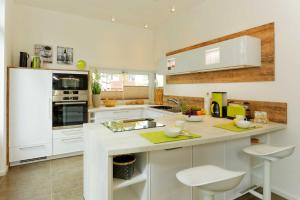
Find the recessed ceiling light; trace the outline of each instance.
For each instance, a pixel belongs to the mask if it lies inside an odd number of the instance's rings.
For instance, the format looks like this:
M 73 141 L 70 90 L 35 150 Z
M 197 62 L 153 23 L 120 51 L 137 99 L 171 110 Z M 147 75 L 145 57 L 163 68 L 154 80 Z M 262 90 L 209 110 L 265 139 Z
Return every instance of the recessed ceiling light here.
M 149 27 L 148 24 L 145 24 L 144 27 L 146 29 L 150 28 Z
M 114 18 L 113 16 L 111 19 L 112 22 L 115 22 L 116 20 L 115 16 Z
M 172 6 L 170 10 L 173 14 L 176 10 L 176 7 L 174 6 Z

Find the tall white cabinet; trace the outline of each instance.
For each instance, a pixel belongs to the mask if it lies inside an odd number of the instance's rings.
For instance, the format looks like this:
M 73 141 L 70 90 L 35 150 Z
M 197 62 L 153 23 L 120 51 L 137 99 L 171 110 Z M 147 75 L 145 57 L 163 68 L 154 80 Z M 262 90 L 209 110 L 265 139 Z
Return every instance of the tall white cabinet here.
M 9 74 L 10 84 L 9 93 L 10 91 L 9 100 L 9 108 L 10 112 L 9 121 L 10 132 L 9 137 L 9 161 L 13 162 L 36 158 L 48 156 L 52 156 L 52 72 L 47 70 L 19 69 L 15 69 L 11 68 Z

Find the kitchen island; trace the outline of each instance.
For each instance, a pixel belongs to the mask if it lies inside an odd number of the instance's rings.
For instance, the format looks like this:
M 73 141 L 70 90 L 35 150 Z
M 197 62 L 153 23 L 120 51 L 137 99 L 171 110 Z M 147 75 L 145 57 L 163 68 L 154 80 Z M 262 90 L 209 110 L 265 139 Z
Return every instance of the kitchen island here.
M 218 198 L 223 199 L 232 199 L 240 194 L 238 193 L 250 186 L 250 170 L 251 166 L 249 157 L 242 153 L 242 149 L 251 144 L 251 137 L 261 137 L 268 134 L 277 132 L 286 128 L 285 124 L 269 123 L 259 128 L 240 133 L 233 132 L 214 127 L 217 124 L 230 122 L 229 120 L 206 117 L 203 122 L 187 122 L 185 125 L 185 130 L 202 136 L 200 138 L 159 144 L 154 144 L 139 135 L 142 133 L 164 130 L 164 128 L 147 129 L 115 133 L 105 127 L 100 123 L 86 124 L 84 126 L 85 141 L 84 160 L 84 196 L 86 200 L 165 200 L 169 199 L 180 200 L 194 200 L 199 199 L 198 193 L 189 188 L 184 186 L 177 181 L 175 175 L 177 172 L 183 169 L 206 164 L 213 164 L 233 170 L 239 170 L 246 171 L 247 175 L 240 186 L 234 190 L 224 194 L 220 194 Z M 136 170 L 134 176 L 129 180 L 113 179 L 113 157 L 124 154 L 134 154 L 137 159 L 135 166 Z M 174 114 L 155 119 L 155 121 L 166 125 L 174 125 L 175 121 L 184 119 L 181 114 Z

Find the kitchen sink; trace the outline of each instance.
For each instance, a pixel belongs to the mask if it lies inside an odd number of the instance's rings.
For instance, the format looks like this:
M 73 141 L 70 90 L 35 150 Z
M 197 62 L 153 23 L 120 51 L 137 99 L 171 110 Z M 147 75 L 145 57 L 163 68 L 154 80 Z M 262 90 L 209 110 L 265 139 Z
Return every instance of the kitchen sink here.
M 178 107 L 169 106 L 165 105 L 162 105 L 158 106 L 151 106 L 151 108 L 162 110 L 171 112 L 176 113 L 182 112 L 180 111 L 182 110 Z

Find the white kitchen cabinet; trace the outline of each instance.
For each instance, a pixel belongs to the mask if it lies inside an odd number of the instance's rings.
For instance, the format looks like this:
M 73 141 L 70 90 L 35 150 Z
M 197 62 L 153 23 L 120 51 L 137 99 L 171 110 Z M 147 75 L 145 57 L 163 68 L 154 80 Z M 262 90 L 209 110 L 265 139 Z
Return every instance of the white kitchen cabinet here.
M 194 49 L 189 51 L 182 52 L 174 55 L 169 56 L 164 60 L 165 64 L 165 70 L 163 70 L 167 75 L 180 74 L 209 71 L 224 70 L 240 68 L 259 67 L 261 66 L 261 39 L 249 36 L 243 36 L 241 37 L 235 38 L 203 47 Z
M 12 162 L 48 156 L 52 155 L 52 72 L 47 70 L 19 69 L 10 69 L 9 74 L 9 138 L 10 156 L 9 161 Z
M 75 129 L 70 129 L 54 130 L 53 133 L 53 155 L 57 155 L 70 153 L 81 152 L 83 151 L 84 142 L 83 141 L 83 128 L 73 128 Z
M 184 185 L 178 181 L 175 174 L 181 170 L 186 169 L 192 167 L 192 147 L 188 147 L 186 148 L 182 148 L 166 150 L 150 152 L 149 158 L 150 170 L 150 194 L 151 200 L 168 200 L 172 199 L 181 200 L 192 200 L 192 189 Z

